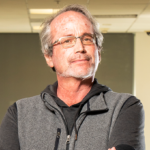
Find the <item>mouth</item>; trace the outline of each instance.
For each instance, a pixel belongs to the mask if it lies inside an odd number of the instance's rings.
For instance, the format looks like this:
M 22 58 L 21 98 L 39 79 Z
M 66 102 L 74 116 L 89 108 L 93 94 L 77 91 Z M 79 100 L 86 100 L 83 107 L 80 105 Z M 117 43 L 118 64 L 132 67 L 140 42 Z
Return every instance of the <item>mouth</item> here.
M 89 59 L 76 59 L 78 60 L 74 60 L 70 63 L 84 63 L 89 61 Z
M 93 58 L 88 55 L 77 55 L 73 57 L 68 61 L 73 64 L 76 64 L 81 65 L 79 64 L 84 65 L 86 64 L 87 66 L 87 62 L 88 64 L 91 60 Z

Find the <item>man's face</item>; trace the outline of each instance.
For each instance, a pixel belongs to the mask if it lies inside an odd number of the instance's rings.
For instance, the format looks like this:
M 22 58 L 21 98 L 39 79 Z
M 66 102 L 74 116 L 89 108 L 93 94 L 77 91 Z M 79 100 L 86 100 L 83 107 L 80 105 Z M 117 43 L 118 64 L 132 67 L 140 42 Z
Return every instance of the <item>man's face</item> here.
M 100 59 L 100 55 L 97 49 L 97 48 L 96 44 L 88 45 L 84 45 L 82 44 L 80 39 L 78 38 L 75 45 L 73 47 L 67 48 L 63 48 L 61 44 L 56 44 L 53 48 L 53 53 L 52 57 L 47 57 L 46 60 L 49 66 L 51 67 L 55 67 L 57 75 L 68 77 L 83 78 L 92 77 L 94 76 L 98 66 Z M 53 40 L 53 43 L 57 40 L 62 37 L 69 36 L 81 36 L 85 34 L 86 33 L 93 34 L 93 30 L 92 25 L 88 19 L 83 15 L 80 13 L 72 11 L 68 11 L 68 12 L 63 13 L 54 19 L 51 24 L 51 31 Z

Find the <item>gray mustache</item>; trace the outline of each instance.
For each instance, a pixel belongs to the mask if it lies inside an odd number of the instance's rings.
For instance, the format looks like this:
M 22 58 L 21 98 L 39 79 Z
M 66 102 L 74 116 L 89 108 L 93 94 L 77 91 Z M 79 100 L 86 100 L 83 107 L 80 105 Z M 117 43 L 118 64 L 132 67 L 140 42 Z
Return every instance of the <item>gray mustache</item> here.
M 69 57 L 69 62 L 71 62 L 82 59 L 89 60 L 92 58 L 92 57 L 86 54 L 84 54 L 80 55 L 82 54 L 74 56 L 70 58 Z

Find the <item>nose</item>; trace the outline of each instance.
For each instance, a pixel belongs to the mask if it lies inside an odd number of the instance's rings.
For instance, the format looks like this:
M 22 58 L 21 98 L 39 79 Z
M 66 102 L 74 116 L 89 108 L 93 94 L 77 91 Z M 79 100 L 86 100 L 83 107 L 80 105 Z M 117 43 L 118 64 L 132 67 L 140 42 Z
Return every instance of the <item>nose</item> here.
M 75 49 L 75 53 L 85 53 L 86 51 L 84 46 L 81 41 L 80 37 L 79 36 L 76 40 L 76 43 L 74 47 Z

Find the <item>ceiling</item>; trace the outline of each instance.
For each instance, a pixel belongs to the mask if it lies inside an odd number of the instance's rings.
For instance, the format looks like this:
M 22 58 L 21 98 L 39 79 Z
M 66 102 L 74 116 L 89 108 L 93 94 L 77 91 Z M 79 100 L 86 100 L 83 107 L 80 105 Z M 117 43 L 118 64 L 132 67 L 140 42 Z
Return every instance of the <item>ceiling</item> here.
M 112 33 L 128 33 L 143 32 L 150 31 L 150 0 L 0 0 L 0 33 L 26 33 L 39 32 L 39 27 L 44 19 L 48 16 L 44 14 L 30 14 L 30 9 L 59 9 L 68 4 L 75 4 L 73 3 L 80 4 L 86 6 L 99 23 L 99 27 L 102 32 L 105 33 L 105 32 Z

